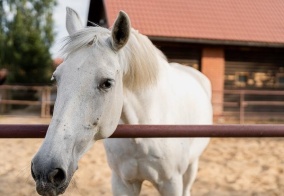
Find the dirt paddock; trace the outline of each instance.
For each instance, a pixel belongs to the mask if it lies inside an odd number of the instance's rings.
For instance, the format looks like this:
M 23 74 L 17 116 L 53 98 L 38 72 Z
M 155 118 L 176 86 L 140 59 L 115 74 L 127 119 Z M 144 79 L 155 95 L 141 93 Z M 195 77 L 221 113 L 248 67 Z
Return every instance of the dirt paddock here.
M 201 156 L 198 176 L 192 191 L 192 196 L 284 196 L 284 138 L 241 138 L 237 139 L 231 138 L 224 138 L 220 139 L 212 139 L 205 153 Z M 30 162 L 41 143 L 43 139 L 0 139 L 0 185 L 0 196 L 36 196 L 35 185 L 30 174 Z M 111 195 L 110 176 L 110 171 L 107 165 L 102 142 L 97 142 L 93 147 L 81 160 L 79 164 L 79 169 L 74 176 L 72 181 L 64 195 L 69 196 L 98 196 L 103 195 L 107 196 Z M 48 123 L 50 119 L 30 118 L 12 118 L 0 117 L 0 124 L 10 124 L 14 123 L 23 124 L 35 124 Z M 141 195 L 146 196 L 154 196 L 158 194 L 149 183 L 144 183 Z

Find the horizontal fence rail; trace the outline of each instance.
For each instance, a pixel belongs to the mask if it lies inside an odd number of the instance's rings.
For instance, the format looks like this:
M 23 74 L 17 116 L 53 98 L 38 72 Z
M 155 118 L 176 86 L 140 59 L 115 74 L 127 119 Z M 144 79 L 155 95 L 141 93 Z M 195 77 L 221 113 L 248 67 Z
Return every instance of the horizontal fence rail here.
M 110 138 L 148 138 L 171 137 L 284 137 L 284 125 L 118 125 L 116 130 Z M 44 138 L 48 127 L 48 125 L 14 125 L 2 124 L 0 127 L 0 138 Z
M 283 123 L 284 111 L 282 108 L 284 107 L 284 90 L 265 90 L 261 89 L 257 90 L 233 90 L 227 89 L 220 91 L 213 91 L 213 97 L 212 102 L 214 110 L 214 116 L 216 120 L 220 118 L 222 120 L 227 119 L 229 121 L 233 119 L 241 124 L 246 124 L 244 123 L 250 121 L 264 123 Z
M 214 119 L 221 123 L 225 123 L 234 121 L 243 124 L 247 122 L 256 120 L 261 123 L 283 123 L 284 115 L 283 109 L 284 105 L 284 90 L 266 90 L 262 89 L 256 90 L 234 90 L 226 89 L 219 91 L 213 91 L 213 97 L 212 102 L 214 110 Z M 0 85 L 0 113 L 9 116 L 14 108 L 24 108 L 23 113 L 27 107 L 25 108 L 22 106 L 33 106 L 38 109 L 33 111 L 35 112 L 31 115 L 38 115 L 49 118 L 52 116 L 54 103 L 56 96 L 56 86 L 29 86 L 7 85 Z M 30 94 L 36 97 L 13 97 L 13 93 L 20 95 L 22 93 L 32 93 L 29 91 L 36 91 L 36 94 Z M 261 100 L 259 96 L 263 96 Z
M 50 111 L 50 107 L 54 105 L 54 101 L 51 100 L 51 91 L 56 88 L 53 86 L 32 86 L 12 85 L 0 85 L 0 106 L 9 105 L 18 105 L 37 106 L 41 106 L 40 112 L 40 116 L 43 117 L 50 117 L 51 115 Z M 35 91 L 39 93 L 38 98 L 38 100 L 16 100 L 11 97 L 11 92 L 14 91 L 19 91 L 17 92 L 24 91 L 31 91 L 29 90 Z M 2 112 L 6 110 L 5 109 L 1 108 L 0 109 Z M 27 96 L 26 99 L 28 99 Z

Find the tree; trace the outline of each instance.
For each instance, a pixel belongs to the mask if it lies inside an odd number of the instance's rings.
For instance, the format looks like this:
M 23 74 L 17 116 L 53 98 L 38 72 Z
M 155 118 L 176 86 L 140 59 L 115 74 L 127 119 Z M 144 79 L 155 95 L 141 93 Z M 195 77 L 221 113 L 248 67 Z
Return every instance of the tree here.
M 4 62 L 3 63 L 4 57 L 4 39 L 5 41 L 4 27 L 5 23 L 4 25 L 5 14 L 4 11 L 3 2 L 4 1 L 0 0 L 0 52 L 1 50 L 0 55 L 0 64 L 1 66 Z
M 49 81 L 52 69 L 52 59 L 49 50 L 54 40 L 52 12 L 56 3 L 55 0 L 0 0 L 0 21 L 1 25 L 0 34 L 0 47 L 1 51 L 0 60 L 0 68 L 7 68 L 9 72 L 8 79 L 8 83 L 35 84 L 42 84 Z

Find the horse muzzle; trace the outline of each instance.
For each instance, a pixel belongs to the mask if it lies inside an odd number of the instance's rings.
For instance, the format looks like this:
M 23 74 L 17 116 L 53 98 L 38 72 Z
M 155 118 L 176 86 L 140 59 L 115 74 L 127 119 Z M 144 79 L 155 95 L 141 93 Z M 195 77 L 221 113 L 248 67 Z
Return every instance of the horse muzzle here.
M 69 184 L 71 177 L 68 177 L 67 174 L 65 170 L 59 167 L 45 167 L 41 164 L 36 163 L 32 161 L 31 168 L 31 173 L 36 183 L 36 189 L 39 195 L 48 196 L 56 196 L 64 193 L 66 189 Z M 52 169 L 47 169 L 50 168 Z
M 56 196 L 64 193 L 65 189 L 54 186 L 54 184 L 48 182 L 40 181 L 42 180 L 37 180 L 36 183 L 36 189 L 38 194 L 44 196 Z

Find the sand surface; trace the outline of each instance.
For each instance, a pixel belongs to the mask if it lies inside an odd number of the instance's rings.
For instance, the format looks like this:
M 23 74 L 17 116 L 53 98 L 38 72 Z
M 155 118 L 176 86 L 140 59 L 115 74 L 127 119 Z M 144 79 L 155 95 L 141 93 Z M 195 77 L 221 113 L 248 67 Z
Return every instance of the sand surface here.
M 199 171 L 198 176 L 192 190 L 192 196 L 284 196 L 284 138 L 252 138 L 246 139 L 242 138 L 236 139 L 225 138 L 223 139 L 212 139 L 208 147 L 200 159 Z M 35 184 L 30 174 L 30 162 L 33 156 L 41 144 L 42 139 L 0 139 L 0 196 L 36 196 Z M 79 164 L 79 169 L 75 174 L 72 181 L 64 195 L 67 196 L 98 196 L 103 195 L 107 196 L 111 195 L 110 177 L 111 172 L 107 164 L 102 142 L 97 142 L 93 147 L 81 160 Z M 0 124 L 10 124 L 14 123 L 23 124 L 37 124 L 48 123 L 50 119 L 9 117 L 0 117 Z M 141 195 L 146 196 L 152 196 L 159 195 L 155 189 L 148 183 L 144 183 Z

